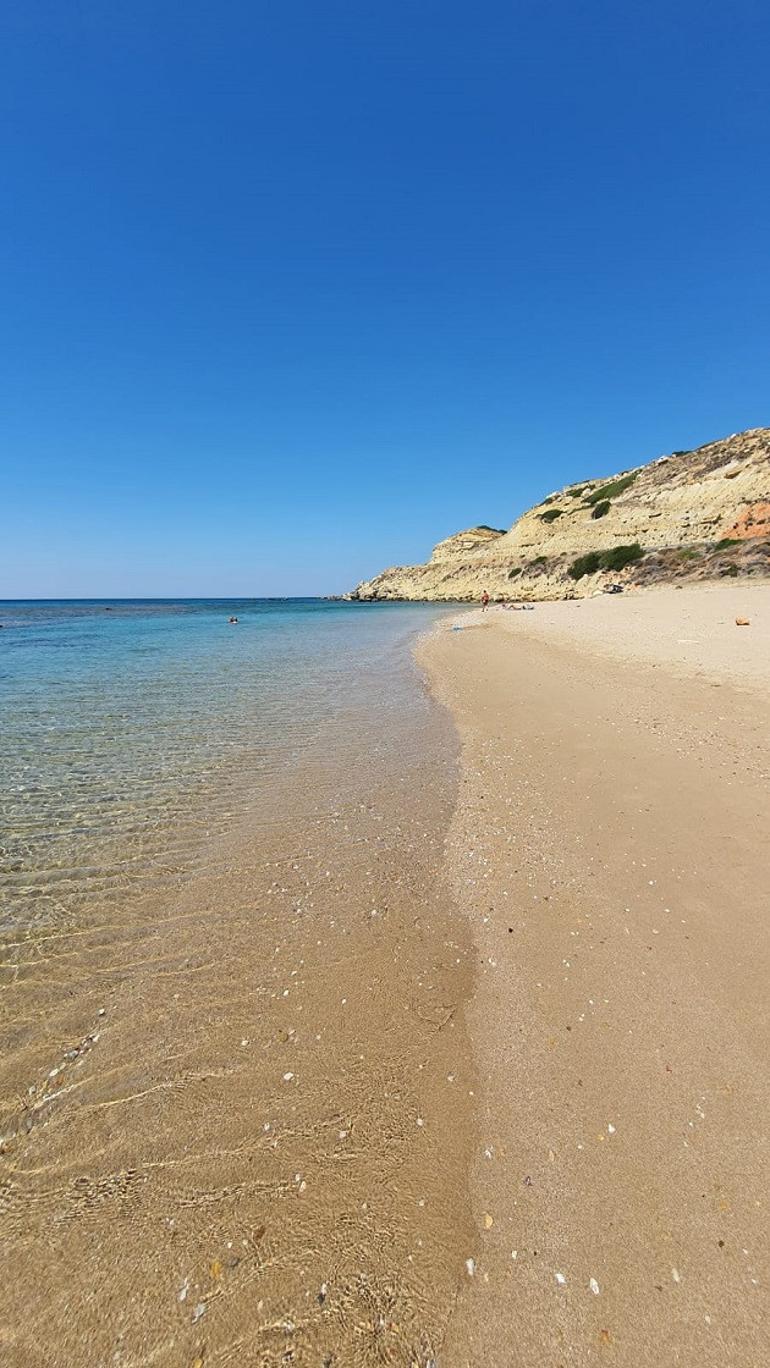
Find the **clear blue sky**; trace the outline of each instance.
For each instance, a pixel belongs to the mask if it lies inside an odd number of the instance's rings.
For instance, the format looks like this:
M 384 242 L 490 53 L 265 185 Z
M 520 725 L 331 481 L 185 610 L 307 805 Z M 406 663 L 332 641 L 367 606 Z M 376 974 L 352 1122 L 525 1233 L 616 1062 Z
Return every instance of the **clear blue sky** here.
M 0 596 L 336 592 L 388 564 L 422 559 L 437 539 L 477 521 L 507 526 L 525 506 L 568 479 L 603 473 L 770 420 L 770 9 L 765 0 L 584 0 L 270 0 L 130 0 L 26 0 L 4 8 L 0 79 L 0 439 L 3 467 Z

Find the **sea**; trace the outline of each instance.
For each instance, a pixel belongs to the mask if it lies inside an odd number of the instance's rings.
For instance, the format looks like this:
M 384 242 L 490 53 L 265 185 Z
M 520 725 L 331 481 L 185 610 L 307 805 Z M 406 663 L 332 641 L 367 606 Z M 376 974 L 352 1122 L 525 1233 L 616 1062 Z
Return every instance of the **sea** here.
M 310 599 L 246 599 L 6 601 L 0 603 L 0 711 L 3 732 L 0 801 L 0 929 L 72 926 L 85 909 L 124 910 L 130 898 L 164 890 L 188 876 L 253 809 L 265 821 L 274 795 L 311 759 L 336 769 L 339 784 L 356 768 L 363 780 L 379 746 L 414 747 L 414 733 L 403 727 L 430 707 L 410 649 L 415 638 L 448 612 L 446 606 L 415 604 L 362 604 Z

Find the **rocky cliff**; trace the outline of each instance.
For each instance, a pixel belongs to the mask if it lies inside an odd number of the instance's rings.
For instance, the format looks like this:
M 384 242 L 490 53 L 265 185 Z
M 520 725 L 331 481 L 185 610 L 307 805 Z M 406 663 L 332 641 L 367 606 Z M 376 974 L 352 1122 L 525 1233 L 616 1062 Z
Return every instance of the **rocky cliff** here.
M 586 479 L 550 494 L 505 531 L 479 525 L 440 541 L 427 564 L 392 568 L 356 586 L 351 599 L 422 599 L 450 601 L 476 599 L 486 589 L 492 598 L 544 599 L 589 594 L 611 582 L 646 584 L 662 581 L 744 575 L 770 575 L 770 428 L 753 429 L 690 451 L 678 451 L 603 480 Z

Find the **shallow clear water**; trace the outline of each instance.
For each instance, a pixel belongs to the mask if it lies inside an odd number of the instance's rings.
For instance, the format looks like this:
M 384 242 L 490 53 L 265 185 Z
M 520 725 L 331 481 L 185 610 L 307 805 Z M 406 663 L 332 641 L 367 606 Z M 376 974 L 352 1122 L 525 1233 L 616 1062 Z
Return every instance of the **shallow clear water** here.
M 202 842 L 228 830 L 248 812 L 249 802 L 310 747 L 339 746 L 344 729 L 329 722 L 375 704 L 385 716 L 413 704 L 418 691 L 407 645 L 445 610 L 428 605 L 360 605 L 313 600 L 150 601 L 6 602 L 0 604 L 0 698 L 3 734 L 0 804 L 0 892 L 2 925 L 71 920 L 89 899 L 104 904 L 183 876 L 200 856 Z

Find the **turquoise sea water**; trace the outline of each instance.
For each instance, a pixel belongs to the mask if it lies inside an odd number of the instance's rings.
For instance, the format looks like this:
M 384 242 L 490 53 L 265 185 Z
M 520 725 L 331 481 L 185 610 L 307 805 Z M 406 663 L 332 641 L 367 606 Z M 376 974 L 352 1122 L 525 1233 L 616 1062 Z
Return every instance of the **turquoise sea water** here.
M 413 637 L 448 610 L 427 605 L 359 605 L 309 600 L 66 601 L 0 602 L 0 712 L 3 732 L 0 813 L 0 926 L 70 922 L 88 901 L 110 904 L 184 874 L 205 842 L 226 831 L 248 811 L 249 802 L 313 747 L 316 754 L 349 736 L 353 756 L 356 710 L 380 709 L 385 731 L 404 709 L 421 706 L 419 683 L 409 648 Z

